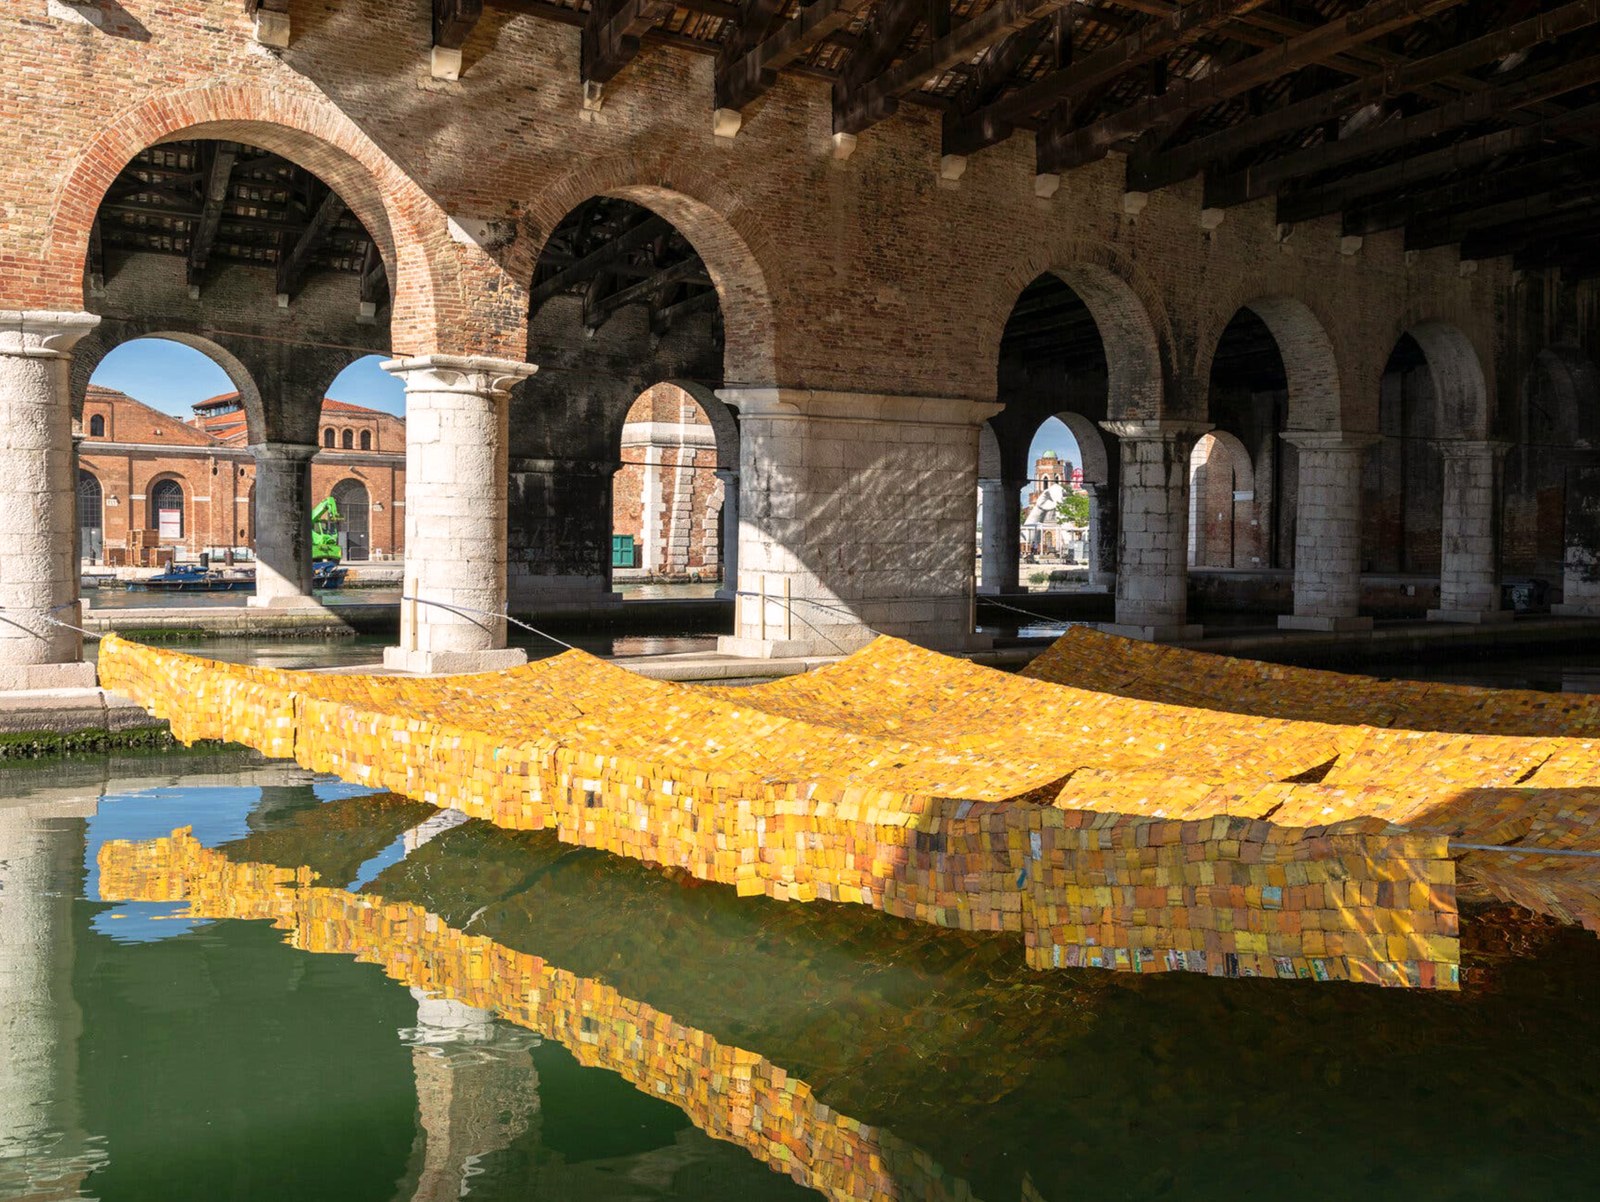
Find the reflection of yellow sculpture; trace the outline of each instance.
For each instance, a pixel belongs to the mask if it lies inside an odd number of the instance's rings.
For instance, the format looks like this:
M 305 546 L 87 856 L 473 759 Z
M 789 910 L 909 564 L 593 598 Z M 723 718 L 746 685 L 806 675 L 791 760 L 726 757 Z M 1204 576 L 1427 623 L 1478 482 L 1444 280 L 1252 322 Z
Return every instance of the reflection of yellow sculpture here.
M 592 979 L 583 978 L 480 936 L 465 935 L 419 907 L 312 884 L 310 871 L 236 862 L 203 847 L 186 831 L 144 843 L 106 842 L 98 855 L 103 900 L 186 901 L 198 917 L 271 920 L 299 950 L 345 954 L 379 966 L 393 979 L 477 1007 L 566 1045 L 582 1064 L 613 1070 L 643 1092 L 679 1107 L 708 1135 L 742 1146 L 769 1166 L 834 1199 L 968 1200 L 972 1192 L 923 1153 L 885 1132 L 835 1112 L 814 1097 L 809 1086 L 755 1053 L 735 1048 Z
M 553 826 L 564 841 L 685 868 L 696 876 L 783 899 L 854 901 L 943 926 L 1023 932 L 1031 964 L 1337 978 L 1453 988 L 1459 957 L 1453 836 L 1565 847 L 1595 841 L 1590 744 L 1581 738 L 1506 737 L 1337 725 L 1139 700 L 995 672 L 885 638 L 847 659 L 803 676 L 739 691 L 650 681 L 578 652 L 488 676 L 431 679 L 310 675 L 203 661 L 111 638 L 101 646 L 101 679 L 171 720 L 178 739 L 229 738 L 317 769 L 523 830 Z M 1548 859 L 1475 871 L 1488 888 L 1556 914 L 1587 919 L 1600 908 L 1583 872 Z M 1122 639 L 1087 649 L 1115 674 Z

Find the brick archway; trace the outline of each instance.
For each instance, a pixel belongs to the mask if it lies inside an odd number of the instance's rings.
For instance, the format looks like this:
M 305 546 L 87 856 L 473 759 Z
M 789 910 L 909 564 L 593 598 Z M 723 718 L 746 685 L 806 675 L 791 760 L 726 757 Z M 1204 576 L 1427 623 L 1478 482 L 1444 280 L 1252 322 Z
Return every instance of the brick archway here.
M 159 325 L 132 327 L 132 323 L 103 323 L 82 340 L 74 349 L 71 367 L 71 399 L 74 418 L 81 418 L 86 392 L 93 375 L 101 363 L 111 352 L 128 343 L 148 339 L 165 340 L 185 346 L 205 356 L 225 373 L 239 395 L 246 417 L 247 427 L 253 436 L 265 429 L 263 402 L 259 386 L 249 369 L 232 353 L 211 339 L 191 332 L 166 329 Z
M 603 195 L 632 201 L 666 219 L 687 239 L 702 260 L 716 288 L 724 325 L 724 382 L 730 387 L 768 387 L 784 383 L 778 376 L 779 334 L 766 264 L 778 263 L 780 251 L 747 203 L 712 174 L 667 156 L 641 158 L 629 155 L 596 160 L 549 185 L 528 201 L 513 257 L 505 266 L 525 288 L 531 280 L 547 239 L 571 211 L 590 198 Z
M 326 100 L 253 85 L 232 85 L 197 89 L 146 101 L 107 125 L 80 154 L 63 181 L 53 204 L 43 259 L 44 285 L 62 308 L 85 308 L 84 273 L 91 230 L 99 208 L 115 177 L 139 151 L 162 142 L 194 138 L 239 141 L 277 153 L 317 175 L 335 190 L 371 234 L 383 257 L 393 286 L 392 327 L 396 353 L 462 348 L 441 341 L 440 299 L 464 291 L 444 212 L 344 114 Z
M 1267 327 L 1277 347 L 1287 383 L 1288 397 L 1287 429 L 1297 431 L 1337 431 L 1347 429 L 1342 400 L 1339 363 L 1325 325 L 1305 302 L 1291 296 L 1257 297 L 1240 307 L 1254 313 Z M 1214 356 L 1221 338 L 1220 334 L 1209 342 L 1208 356 Z M 1209 379 L 1210 358 L 1202 367 Z

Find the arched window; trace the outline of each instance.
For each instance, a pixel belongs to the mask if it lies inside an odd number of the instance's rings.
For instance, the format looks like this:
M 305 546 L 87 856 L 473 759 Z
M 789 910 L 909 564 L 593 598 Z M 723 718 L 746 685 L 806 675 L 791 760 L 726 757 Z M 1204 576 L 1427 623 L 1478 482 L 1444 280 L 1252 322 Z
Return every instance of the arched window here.
M 184 492 L 181 484 L 176 480 L 168 478 L 159 481 L 153 486 L 149 494 L 150 502 L 151 526 L 157 530 L 159 542 L 169 542 L 182 540 L 184 536 Z
M 80 536 L 79 553 L 83 559 L 97 563 L 102 556 L 103 540 L 103 501 L 102 488 L 97 478 L 87 471 L 80 469 L 78 474 L 77 501 L 78 520 Z
M 104 437 L 106 427 L 104 415 L 97 414 L 92 416 L 90 420 L 89 435 L 92 437 Z
M 360 437 L 360 450 L 369 451 L 372 449 L 372 432 L 369 430 L 362 430 Z
M 352 429 L 347 428 L 342 431 L 342 449 L 353 449 L 354 445 L 354 433 Z
M 324 428 L 323 435 L 323 446 L 326 448 L 334 448 L 336 444 L 335 441 L 335 433 L 332 427 Z

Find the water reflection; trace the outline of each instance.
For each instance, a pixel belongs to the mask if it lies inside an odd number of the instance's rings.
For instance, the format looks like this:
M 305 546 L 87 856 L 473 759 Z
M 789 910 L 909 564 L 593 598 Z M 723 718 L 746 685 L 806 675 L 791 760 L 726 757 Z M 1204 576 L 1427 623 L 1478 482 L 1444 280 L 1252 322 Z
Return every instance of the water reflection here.
M 353 795 L 294 770 L 202 755 L 1 772 L 0 885 L 0 1196 L 103 1199 L 738 1198 L 794 1197 L 806 1184 L 836 1196 L 1239 1199 L 1270 1190 L 1320 1198 L 1589 1197 L 1600 1050 L 1588 1033 L 1600 994 L 1600 944 L 1541 922 L 1475 920 L 1460 996 L 1295 983 L 1028 971 L 1017 938 L 935 930 L 852 906 L 788 906 L 532 835 L 454 821 L 404 799 Z M 100 891 L 182 916 L 139 925 Z

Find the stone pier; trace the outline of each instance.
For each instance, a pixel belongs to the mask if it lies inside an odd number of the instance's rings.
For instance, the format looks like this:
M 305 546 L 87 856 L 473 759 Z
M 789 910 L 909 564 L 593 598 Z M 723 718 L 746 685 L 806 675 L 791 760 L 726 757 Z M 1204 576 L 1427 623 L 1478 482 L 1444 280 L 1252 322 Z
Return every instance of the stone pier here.
M 1282 437 L 1298 449 L 1298 485 L 1294 569 L 1294 612 L 1278 617 L 1279 628 L 1324 631 L 1371 631 L 1373 620 L 1358 614 L 1360 596 L 1361 474 L 1366 450 L 1377 441 L 1376 435 L 1314 432 L 1287 432 Z
M 1497 574 L 1497 548 L 1496 525 L 1499 471 L 1507 443 L 1491 440 L 1442 441 L 1439 448 L 1444 459 L 1442 549 L 1439 608 L 1428 610 L 1427 619 L 1435 621 L 1481 623 L 1512 620 L 1512 613 L 1502 609 Z
M 288 608 L 316 606 L 312 593 L 313 577 L 312 534 L 310 526 L 311 498 L 311 460 L 317 450 L 316 446 L 281 443 L 261 443 L 250 448 L 255 460 L 256 589 L 248 604 L 259 607 Z
M 1210 428 L 1208 423 L 1180 421 L 1104 421 L 1103 427 L 1118 437 L 1121 451 L 1119 544 L 1116 583 L 1116 623 L 1106 628 L 1129 637 L 1160 641 L 1201 637 L 1202 627 L 1187 622 L 1187 541 L 1189 456 L 1197 439 Z
M 97 316 L 80 312 L 0 311 L 0 502 L 0 689 L 91 687 L 95 681 L 94 666 L 82 662 L 81 618 L 75 529 L 76 483 L 69 382 L 71 347 L 100 322 Z
M 436 354 L 385 362 L 384 368 L 405 381 L 407 402 L 406 559 L 399 645 L 385 650 L 385 666 L 414 672 L 466 672 L 494 670 L 526 662 L 524 651 L 506 648 L 507 421 L 510 387 L 536 370 L 533 365 L 509 360 Z
M 952 651 L 981 644 L 973 629 L 978 425 L 999 408 L 962 399 L 884 396 L 785 389 L 739 389 L 718 394 L 741 413 L 740 532 L 735 633 L 719 640 L 723 653 L 768 657 L 845 653 L 883 633 Z
M 980 480 L 983 544 L 981 562 L 981 575 L 978 592 L 984 596 L 1018 592 L 1020 588 L 1019 540 L 1021 493 L 1027 482 L 1019 479 L 991 478 Z

